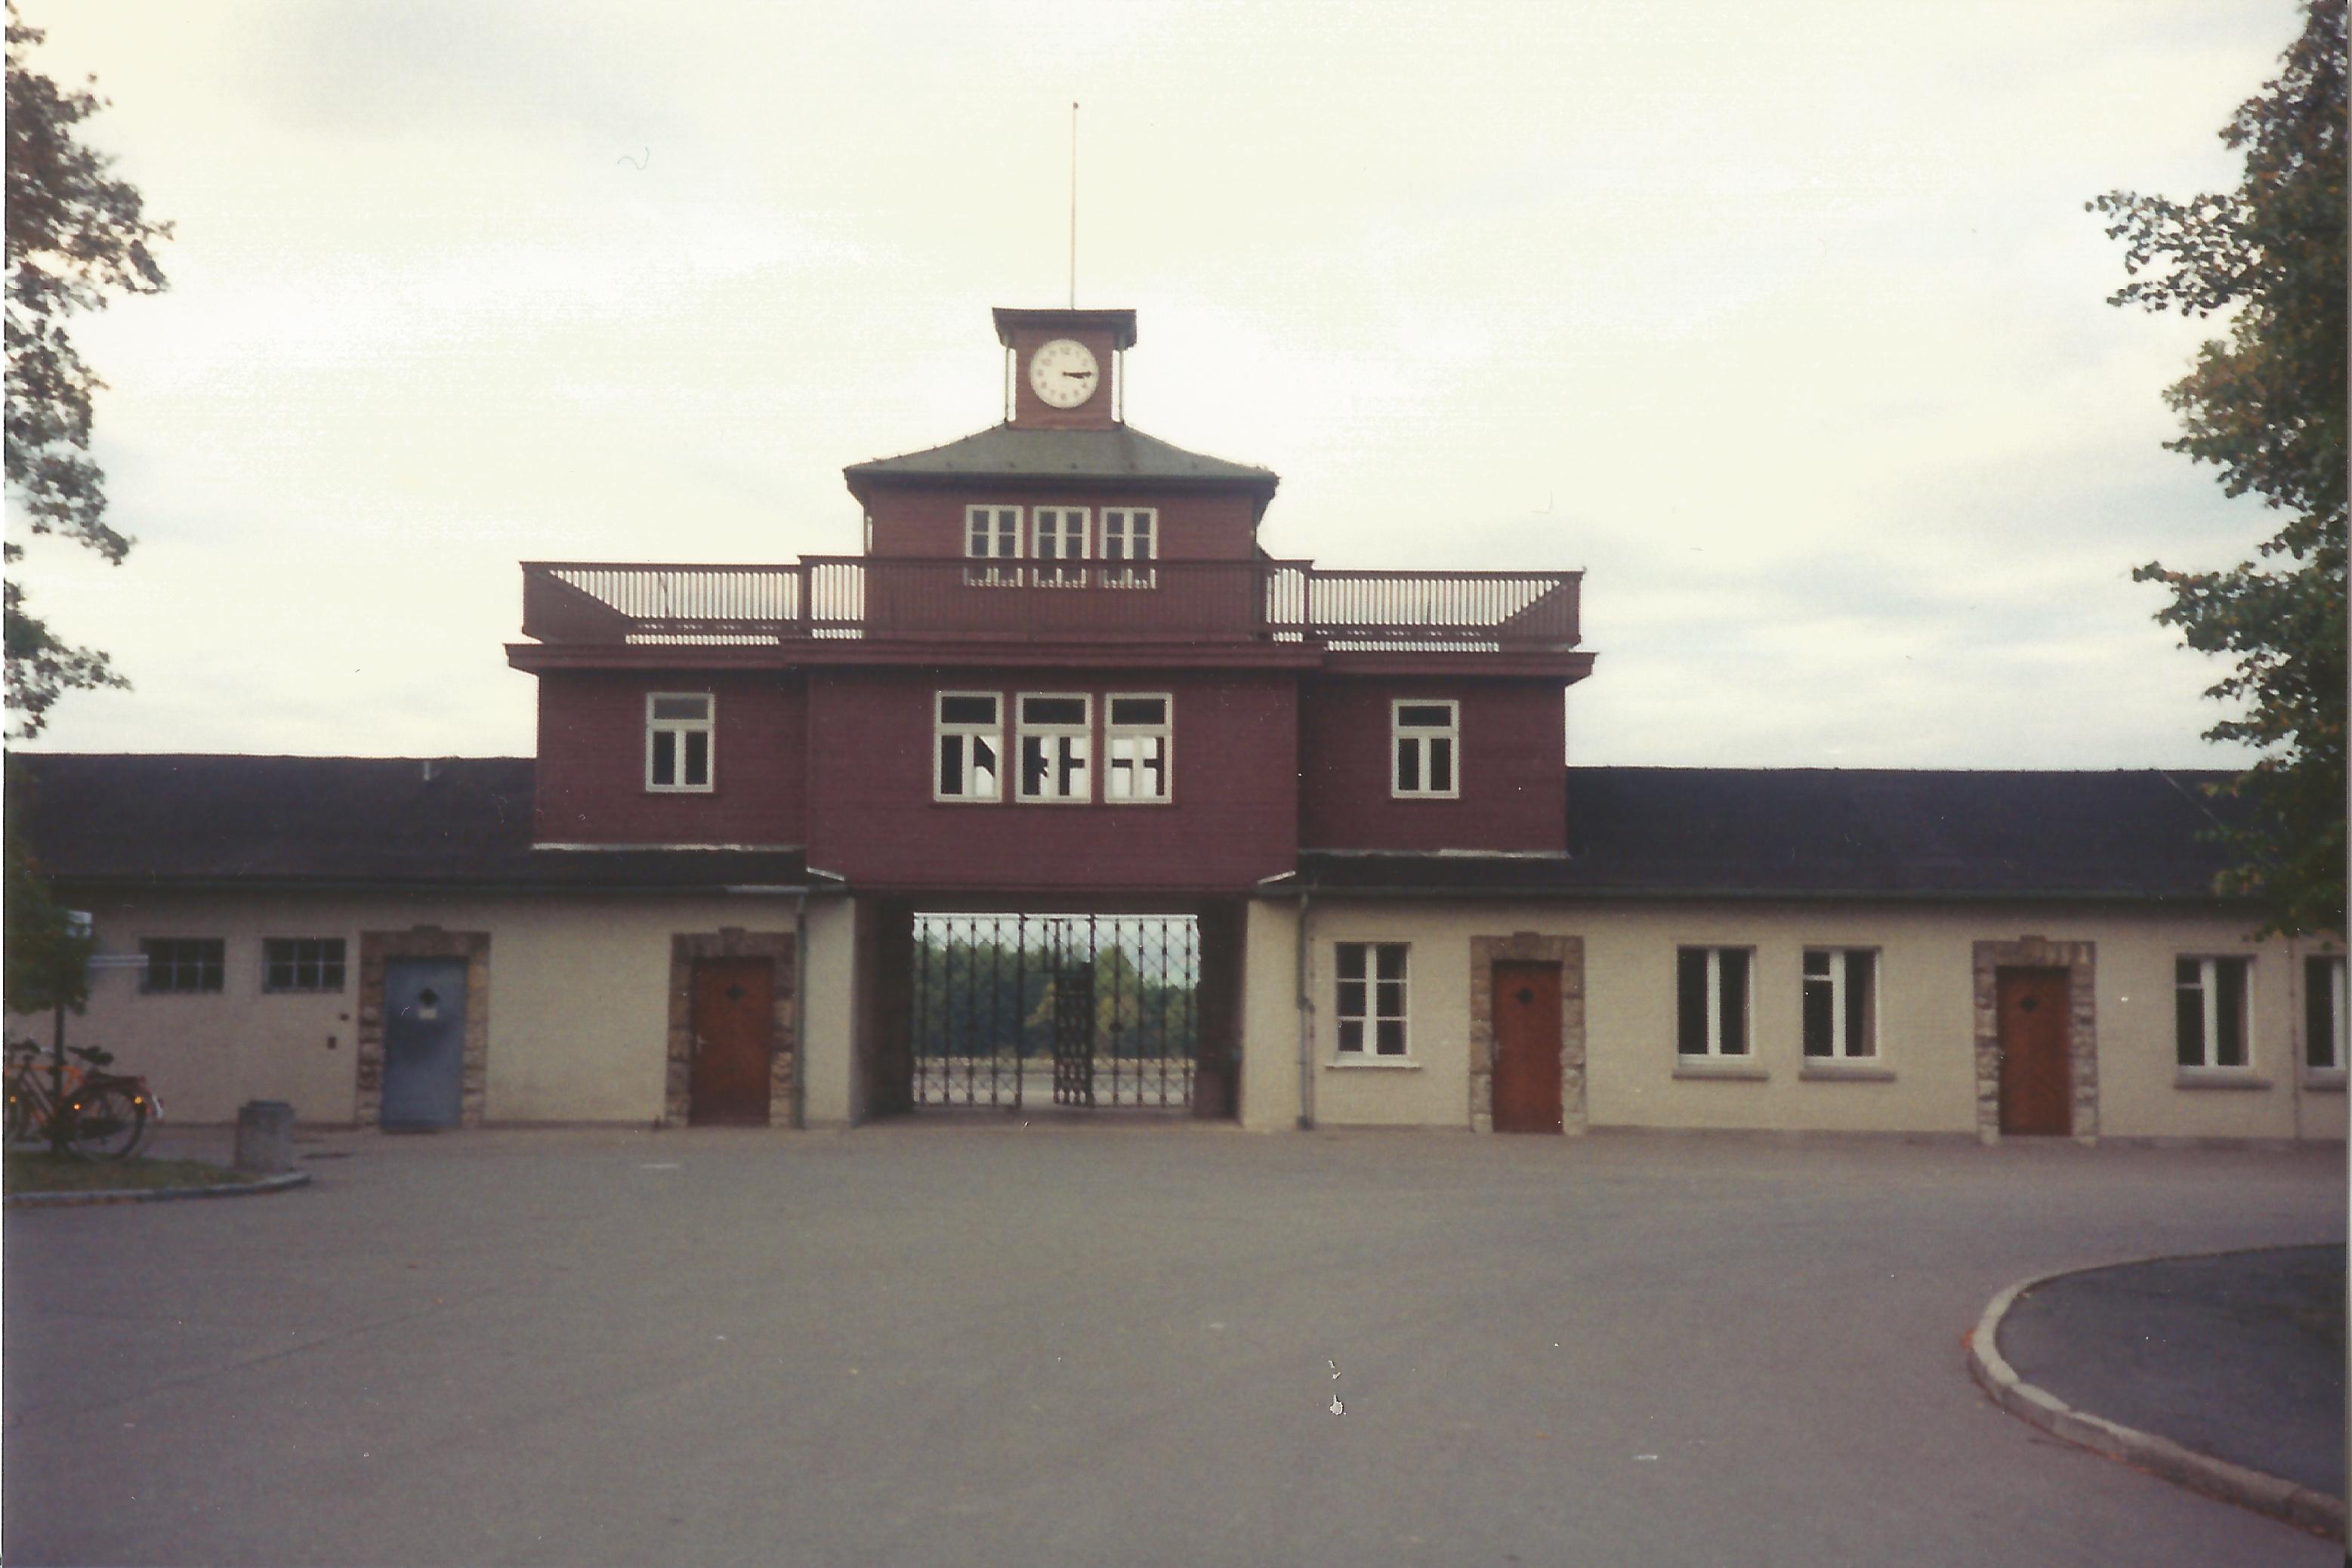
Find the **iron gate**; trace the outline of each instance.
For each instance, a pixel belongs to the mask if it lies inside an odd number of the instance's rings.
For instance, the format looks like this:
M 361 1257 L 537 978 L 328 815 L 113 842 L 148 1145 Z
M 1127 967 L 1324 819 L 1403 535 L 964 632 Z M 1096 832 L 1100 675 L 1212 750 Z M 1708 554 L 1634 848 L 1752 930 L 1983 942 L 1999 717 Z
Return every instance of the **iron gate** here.
M 919 1106 L 982 1105 L 1013 1109 L 1039 1101 L 1079 1107 L 1187 1108 L 1192 1104 L 1198 1036 L 1199 936 L 1193 916 L 917 914 L 914 923 L 910 1007 L 912 1102 Z

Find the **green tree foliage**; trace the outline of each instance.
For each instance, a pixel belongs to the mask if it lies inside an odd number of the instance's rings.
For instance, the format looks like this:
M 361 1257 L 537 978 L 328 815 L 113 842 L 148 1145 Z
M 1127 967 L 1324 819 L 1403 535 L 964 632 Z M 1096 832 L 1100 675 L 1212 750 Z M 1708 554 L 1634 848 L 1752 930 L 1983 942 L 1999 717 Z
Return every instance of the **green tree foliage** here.
M 70 538 L 119 564 L 131 542 L 107 521 L 104 473 L 89 455 L 93 395 L 104 384 L 81 359 L 64 327 L 74 312 L 103 309 L 113 293 L 152 294 L 167 286 L 150 246 L 169 235 L 171 226 L 148 220 L 137 188 L 110 175 L 111 161 L 77 140 L 76 126 L 106 105 L 88 88 L 63 89 L 27 63 L 27 53 L 45 35 L 21 22 L 12 2 L 5 25 L 6 138 L 5 484 L 32 532 Z M 13 573 L 5 589 L 5 700 L 23 736 L 39 732 L 49 707 L 68 689 L 126 685 L 102 653 L 68 645 L 31 613 Z M 23 547 L 12 540 L 5 546 L 7 563 L 19 561 Z
M 2307 0 L 2305 32 L 2285 54 L 2282 73 L 2240 108 L 2220 135 L 2246 163 L 2237 191 L 2179 200 L 2116 191 L 2090 204 L 2125 245 L 2128 282 L 2109 302 L 2202 317 L 2231 311 L 2229 337 L 2204 343 L 2189 374 L 2166 393 L 2185 433 L 2167 447 L 2218 467 L 2228 495 L 2255 494 L 2286 516 L 2259 557 L 2225 570 L 2181 572 L 2154 562 L 2136 569 L 2135 580 L 2162 582 L 2172 599 L 2156 618 L 2179 628 L 2189 647 L 2231 656 L 2231 671 L 2208 692 L 2234 710 L 2205 733 L 2211 741 L 2249 742 L 2261 752 L 2252 768 L 2230 784 L 2220 837 L 2234 859 L 2220 890 L 2262 899 L 2267 934 L 2344 929 L 2346 906 L 2347 449 L 2346 0 Z
M 34 788 L 14 763 L 7 769 L 5 861 L 5 996 L 7 1008 L 21 1013 L 40 1013 L 62 1006 L 79 1013 L 88 1001 L 88 963 L 96 944 L 91 937 L 70 931 L 64 910 L 55 902 L 19 833 Z

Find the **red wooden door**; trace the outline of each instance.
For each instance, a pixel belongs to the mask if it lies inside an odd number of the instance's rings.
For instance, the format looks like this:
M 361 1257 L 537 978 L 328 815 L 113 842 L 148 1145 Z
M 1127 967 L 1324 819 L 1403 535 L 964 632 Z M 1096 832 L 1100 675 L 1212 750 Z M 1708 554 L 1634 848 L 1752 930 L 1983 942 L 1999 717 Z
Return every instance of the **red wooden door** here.
M 1492 969 L 1493 1000 L 1491 1012 L 1496 1054 L 1493 1079 L 1493 1126 L 1496 1131 L 1559 1132 L 1563 1122 L 1561 1068 L 1561 973 L 1558 963 L 1496 963 Z
M 768 1123 L 770 1117 L 770 1077 L 773 1038 L 772 964 L 768 958 L 699 959 L 694 965 L 689 1120 L 696 1123 Z
M 2000 1062 L 2000 1098 L 2001 1132 L 2009 1134 L 2067 1134 L 2071 1132 L 2071 1092 L 2067 1054 L 2069 971 L 2063 968 L 2002 968 L 1997 972 L 1997 1006 Z

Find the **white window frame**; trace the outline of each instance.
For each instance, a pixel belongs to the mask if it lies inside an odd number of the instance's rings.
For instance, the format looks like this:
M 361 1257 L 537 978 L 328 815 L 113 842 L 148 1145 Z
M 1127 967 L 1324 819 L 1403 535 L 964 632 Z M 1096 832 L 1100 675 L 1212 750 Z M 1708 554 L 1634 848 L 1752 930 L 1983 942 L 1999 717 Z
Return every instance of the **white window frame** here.
M 2221 953 L 2182 953 L 2177 957 L 2173 989 L 2176 994 L 2176 1067 L 2187 1074 L 2250 1075 L 2253 1072 L 2253 961 L 2251 955 Z M 2220 1060 L 2221 1009 L 2218 977 L 2221 964 L 2235 964 L 2241 973 L 2237 1025 L 2241 1061 L 2227 1064 Z M 2194 1062 L 2181 1060 L 2178 1007 L 2179 994 L 2194 990 L 2201 993 L 2201 1059 Z M 2199 968 L 2195 983 L 2180 980 L 2177 966 L 2194 963 Z
M 1808 946 L 1802 950 L 1801 961 L 1799 1037 L 1801 1056 L 1809 1063 L 1875 1062 L 1878 1058 L 1879 1012 L 1883 994 L 1879 950 L 1861 946 Z M 1808 990 L 1816 984 L 1827 985 L 1829 993 L 1830 1031 L 1828 1054 L 1811 1052 L 1805 1005 Z M 1851 1039 L 1848 998 L 1852 962 L 1858 958 L 1865 962 L 1869 970 L 1867 1007 L 1864 1023 L 1866 1037 L 1859 1042 Z M 1812 972 L 1816 958 L 1824 961 L 1824 973 L 1818 975 Z
M 715 695 L 710 692 L 647 692 L 646 707 L 645 788 L 649 793 L 702 794 L 714 791 L 716 772 L 715 719 Z M 687 783 L 687 736 L 698 733 L 704 738 L 704 776 L 701 783 Z M 656 718 L 657 706 L 663 701 L 699 700 L 704 706 L 701 719 Z M 676 776 L 672 783 L 658 782 L 656 765 L 659 736 L 666 734 L 673 739 L 672 757 Z
M 262 946 L 262 992 L 268 994 L 341 994 L 346 988 L 348 971 L 346 941 L 341 937 L 264 937 Z M 289 973 L 289 984 L 276 984 L 273 972 L 282 966 L 274 951 L 282 945 L 290 950 L 281 964 Z M 326 983 L 330 972 L 334 979 L 331 984 Z
M 1678 1060 L 1752 1063 L 1757 1059 L 1754 1041 L 1755 1025 L 1754 991 L 1757 964 L 1754 948 L 1724 944 L 1680 943 L 1676 946 L 1674 994 L 1675 1000 L 1675 1045 Z M 1681 971 L 1684 955 L 1693 952 L 1706 955 L 1705 1025 L 1703 1048 L 1695 1053 L 1683 1048 Z M 1734 1050 L 1725 1037 L 1723 956 L 1729 952 L 1744 955 L 1740 985 L 1742 1035 Z
M 2306 991 L 2302 1062 L 2306 1078 L 2315 1081 L 2340 1084 L 2346 1080 L 2347 1047 L 2347 972 L 2345 953 L 2307 953 L 2304 955 L 2304 981 Z M 2324 994 L 2327 1027 L 2326 1036 L 2327 1060 L 2315 1063 L 2311 1058 L 2312 1016 L 2316 999 Z M 2327 982 L 2324 991 L 2310 984 L 2315 969 Z
M 1112 692 L 1104 694 L 1104 799 L 1113 805 L 1166 805 L 1172 801 L 1173 700 L 1171 692 Z M 1122 794 L 1116 786 L 1122 777 L 1121 743 L 1136 745 L 1155 739 L 1159 742 L 1159 794 Z M 1116 718 L 1119 702 L 1150 700 L 1162 704 L 1160 722 L 1150 724 L 1121 722 Z M 1134 765 L 1128 771 L 1133 781 L 1139 782 L 1145 777 L 1141 766 Z
M 1391 700 L 1391 740 L 1387 763 L 1392 799 L 1459 799 L 1461 778 L 1460 708 L 1458 699 L 1400 698 Z M 1448 761 L 1448 787 L 1440 791 L 1428 786 L 1432 742 L 1445 742 Z M 1408 727 L 1402 713 L 1408 708 L 1444 707 L 1448 710 L 1448 721 L 1442 727 L 1417 723 Z M 1402 784 L 1402 759 L 1410 746 L 1415 760 L 1416 787 L 1407 788 Z
M 934 692 L 934 737 L 931 750 L 934 781 L 933 801 L 950 804 L 992 804 L 1003 800 L 1006 754 L 1003 744 L 1004 699 L 1001 691 L 940 690 Z M 990 791 L 982 795 L 968 788 L 960 793 L 948 793 L 943 742 L 950 736 L 961 737 L 961 781 L 969 786 L 974 775 L 973 742 L 984 739 L 990 745 L 996 762 L 990 773 Z M 945 703 L 951 699 L 984 700 L 992 704 L 994 721 L 950 721 L 944 717 Z
M 1411 942 L 1349 942 L 1333 943 L 1333 980 L 1334 1058 L 1340 1062 L 1408 1063 L 1412 1061 L 1411 1000 Z M 1399 1048 L 1393 1051 L 1381 1049 L 1381 1026 L 1394 1023 Z M 1383 953 L 1397 953 L 1399 973 L 1391 980 L 1380 973 Z M 1349 952 L 1356 953 L 1360 973 L 1351 980 L 1346 973 Z M 1351 1011 L 1349 986 L 1359 987 Z
M 1121 507 L 1103 509 L 1099 559 L 1107 563 L 1156 562 L 1160 531 L 1157 508 Z M 1101 569 L 1101 581 L 1106 586 L 1148 588 L 1156 586 L 1156 570 L 1129 564 L 1106 565 Z M 1135 547 L 1139 534 L 1143 547 L 1139 552 Z
M 1085 587 L 1087 572 L 1083 565 L 1072 566 L 1067 563 L 1087 561 L 1090 552 L 1092 516 L 1089 508 L 1040 505 L 1031 509 L 1031 555 L 1037 563 L 1033 569 L 1034 582 L 1041 587 Z
M 1022 507 L 993 504 L 968 503 L 964 510 L 964 554 L 968 560 L 1018 563 L 1024 537 L 1025 513 Z M 1015 586 L 1023 581 L 1020 565 L 1003 566 L 992 564 L 983 567 L 966 567 L 964 580 L 969 585 Z
M 190 995 L 220 994 L 226 991 L 226 941 L 218 937 L 142 937 L 139 949 L 146 962 L 142 971 L 141 994 L 152 995 Z M 159 963 L 156 949 L 166 946 L 173 950 Z M 193 984 L 181 983 L 193 976 Z
M 1014 697 L 1015 746 L 1013 760 L 1015 798 L 1024 803 L 1084 805 L 1092 800 L 1094 700 L 1091 693 L 1059 691 L 1018 692 Z M 1040 700 L 1076 700 L 1083 705 L 1084 719 L 1076 723 L 1033 723 L 1026 716 L 1029 702 Z M 1048 743 L 1049 756 L 1044 773 L 1045 789 L 1034 793 L 1029 790 L 1028 749 L 1032 739 Z M 1061 785 L 1074 746 L 1076 751 L 1076 787 L 1066 792 Z

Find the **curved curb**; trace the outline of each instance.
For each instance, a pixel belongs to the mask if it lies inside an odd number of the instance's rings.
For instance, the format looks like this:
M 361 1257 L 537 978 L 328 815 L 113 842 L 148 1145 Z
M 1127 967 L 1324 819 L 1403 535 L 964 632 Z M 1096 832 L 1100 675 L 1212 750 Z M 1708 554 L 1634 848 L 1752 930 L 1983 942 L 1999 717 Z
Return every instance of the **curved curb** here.
M 2345 1500 L 2273 1476 L 2194 1451 L 2167 1438 L 2073 1408 L 2042 1388 L 2022 1381 L 1998 1350 L 1998 1334 L 2002 1320 L 2020 1296 L 2053 1279 L 2124 1266 L 2111 1264 L 2053 1272 L 2019 1280 L 1992 1298 L 1967 1341 L 1970 1373 L 2000 1406 L 2028 1423 L 2062 1438 L 2189 1488 L 2337 1541 L 2346 1537 L 2347 1506 Z
M 35 1193 L 6 1195 L 0 1203 L 7 1209 L 52 1208 L 249 1196 L 288 1190 L 311 1182 L 310 1173 L 298 1170 L 248 1183 L 221 1184 L 197 1187 L 135 1189 L 79 1192 Z

